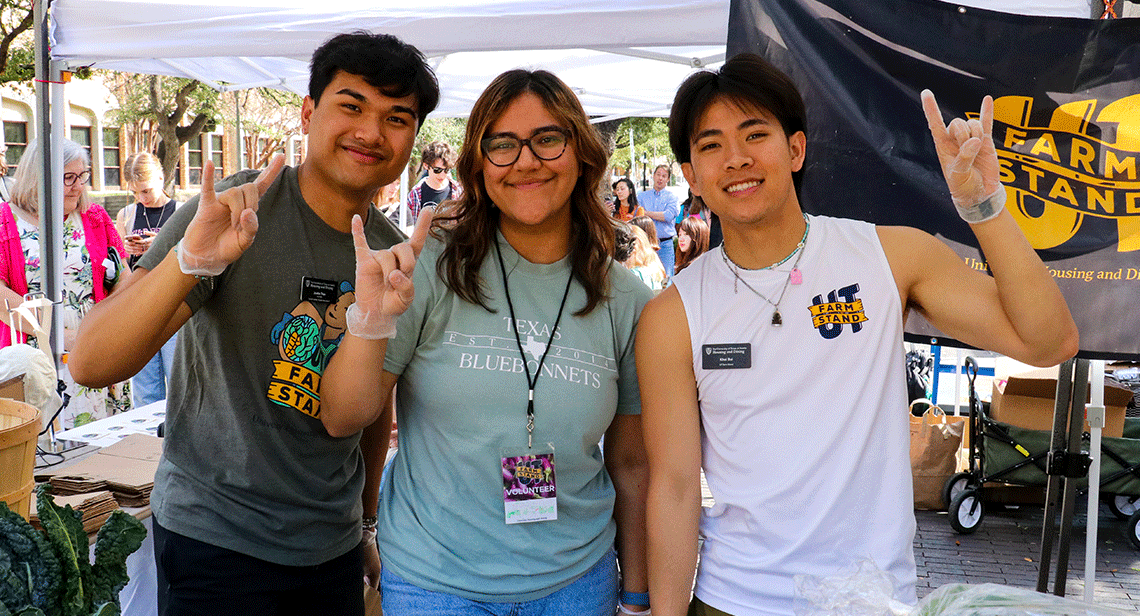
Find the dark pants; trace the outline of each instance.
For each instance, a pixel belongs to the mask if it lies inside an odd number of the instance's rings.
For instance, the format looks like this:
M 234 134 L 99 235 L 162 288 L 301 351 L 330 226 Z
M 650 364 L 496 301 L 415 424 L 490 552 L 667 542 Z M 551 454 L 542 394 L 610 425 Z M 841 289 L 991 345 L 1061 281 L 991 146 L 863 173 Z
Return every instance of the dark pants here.
M 687 614 L 687 616 L 732 616 L 732 615 L 707 605 L 694 596 L 691 601 Z
M 183 536 L 164 529 L 155 520 L 153 526 L 158 589 L 158 613 L 162 616 L 267 616 L 312 615 L 363 616 L 362 562 L 359 550 L 355 548 L 342 556 L 316 566 L 289 566 L 275 564 Z

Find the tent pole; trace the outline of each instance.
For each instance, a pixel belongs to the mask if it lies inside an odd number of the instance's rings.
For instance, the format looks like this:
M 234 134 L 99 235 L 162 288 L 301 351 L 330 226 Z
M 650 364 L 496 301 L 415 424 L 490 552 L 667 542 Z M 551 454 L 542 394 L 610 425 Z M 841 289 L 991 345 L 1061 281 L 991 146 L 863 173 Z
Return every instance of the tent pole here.
M 1094 603 L 1094 595 L 1096 571 L 1096 558 L 1099 516 L 1101 453 L 1102 430 L 1105 424 L 1104 383 L 1105 361 L 1094 359 L 1091 363 L 1091 386 L 1090 403 L 1087 409 L 1087 416 L 1090 427 L 1090 453 L 1092 460 L 1089 472 L 1086 539 L 1084 590 L 1084 600 L 1088 603 Z
M 62 149 L 53 146 L 52 128 L 55 97 L 62 98 L 62 87 L 53 88 L 51 82 L 60 81 L 59 69 L 50 60 L 47 8 L 47 0 L 34 0 L 34 26 L 36 82 L 36 138 L 39 145 L 39 159 L 33 163 L 40 165 L 39 205 L 41 265 L 44 295 L 53 302 L 61 300 L 62 220 L 62 193 L 58 170 L 62 168 Z M 63 338 L 62 333 L 62 309 L 51 310 L 50 336 L 53 358 L 58 372 L 62 365 Z

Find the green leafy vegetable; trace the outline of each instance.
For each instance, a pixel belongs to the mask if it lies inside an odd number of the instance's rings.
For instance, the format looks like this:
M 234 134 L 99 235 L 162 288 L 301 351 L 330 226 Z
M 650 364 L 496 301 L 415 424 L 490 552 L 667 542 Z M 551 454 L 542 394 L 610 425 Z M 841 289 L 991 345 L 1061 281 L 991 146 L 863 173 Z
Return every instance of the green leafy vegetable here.
M 62 568 L 63 594 L 61 601 L 61 616 L 80 616 L 90 613 L 92 605 L 85 583 L 90 574 L 88 538 L 83 528 L 81 513 L 77 512 L 69 505 L 64 509 L 56 506 L 46 484 L 42 484 L 37 491 L 37 514 Z
M 49 612 L 57 612 L 61 579 L 60 565 L 58 560 L 43 534 L 32 527 L 18 514 L 12 511 L 4 504 L 0 502 L 0 552 L 5 554 L 9 564 L 8 574 L 0 580 L 0 601 L 4 602 L 8 609 L 17 613 L 27 606 L 34 606 Z
M 99 531 L 95 547 L 95 564 L 89 563 L 89 538 L 83 530 L 81 514 L 70 507 L 57 507 L 46 486 L 41 486 L 37 494 L 37 513 L 44 527 L 42 532 L 31 527 L 23 518 L 0 502 L 0 616 L 119 616 L 118 594 L 127 583 L 126 558 L 141 546 L 147 533 L 142 523 L 123 511 L 115 511 Z
M 129 580 L 126 565 L 127 556 L 139 549 L 146 536 L 146 529 L 138 520 L 121 510 L 113 512 L 98 533 L 95 548 L 95 561 L 91 569 L 89 589 L 91 599 L 94 604 L 108 602 L 114 604 L 117 614 L 119 593 Z

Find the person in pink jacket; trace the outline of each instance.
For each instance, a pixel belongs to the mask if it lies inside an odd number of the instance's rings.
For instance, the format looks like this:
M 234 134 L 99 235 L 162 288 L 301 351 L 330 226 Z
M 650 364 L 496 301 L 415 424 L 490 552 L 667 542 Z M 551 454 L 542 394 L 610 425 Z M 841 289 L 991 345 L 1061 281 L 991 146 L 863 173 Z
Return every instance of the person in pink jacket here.
M 71 348 L 80 319 L 90 307 L 107 296 L 122 277 L 122 263 L 126 256 L 124 244 L 107 212 L 99 205 L 91 202 L 87 189 L 90 172 L 89 157 L 83 146 L 66 139 L 60 146 L 64 152 L 63 185 L 64 193 L 62 302 L 55 309 L 63 311 L 64 343 L 65 352 Z M 24 152 L 15 175 L 11 201 L 0 204 L 0 305 L 0 319 L 4 324 L 0 329 L 0 348 L 13 344 L 10 325 L 12 318 L 9 311 L 22 303 L 26 295 L 43 292 L 39 232 L 39 184 L 40 168 L 37 162 L 37 143 L 32 141 Z M 104 389 L 91 389 L 76 385 L 63 365 L 59 376 L 66 384 L 70 401 L 59 417 L 64 430 L 113 414 L 115 407 Z M 27 339 L 31 326 L 17 318 L 17 342 L 34 342 Z

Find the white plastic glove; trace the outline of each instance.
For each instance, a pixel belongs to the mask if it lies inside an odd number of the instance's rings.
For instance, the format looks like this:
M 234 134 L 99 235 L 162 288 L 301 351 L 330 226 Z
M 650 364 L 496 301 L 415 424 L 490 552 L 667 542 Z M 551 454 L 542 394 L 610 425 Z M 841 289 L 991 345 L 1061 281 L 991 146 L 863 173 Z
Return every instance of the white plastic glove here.
M 962 218 L 973 225 L 999 216 L 1004 206 L 1006 194 L 999 178 L 1000 167 L 992 136 L 993 118 L 993 99 L 989 95 L 983 99 L 979 118 L 967 120 L 956 118 L 947 126 L 943 123 L 942 116 L 934 96 L 930 90 L 924 90 L 921 94 L 923 108 L 943 172 L 954 203 Z
M 259 200 L 279 175 L 284 165 L 284 156 L 278 155 L 273 158 L 267 168 L 251 183 L 233 187 L 219 194 L 214 191 L 214 169 L 212 161 L 207 160 L 204 164 L 202 189 L 197 210 L 177 248 L 177 259 L 182 272 L 189 275 L 202 276 L 215 276 L 220 274 L 252 244 L 258 228 L 257 212 Z
M 415 229 L 409 239 L 386 250 L 371 250 L 364 235 L 363 222 L 359 216 L 353 216 L 352 231 L 356 261 L 355 303 L 346 310 L 346 323 L 349 333 L 356 337 L 371 340 L 394 337 L 396 330 L 396 320 L 410 305 L 415 296 L 412 278 L 416 261 L 429 231 L 434 215 L 434 208 L 424 208 L 420 213 Z

